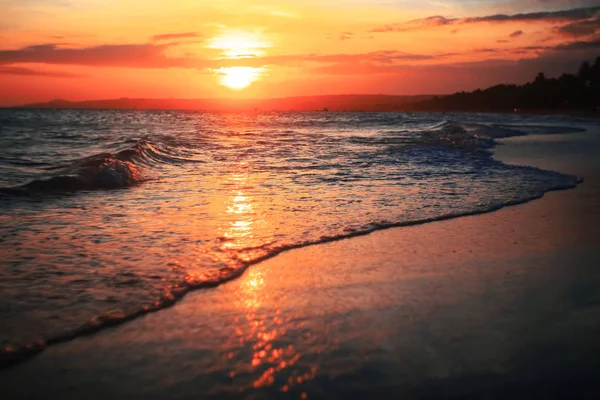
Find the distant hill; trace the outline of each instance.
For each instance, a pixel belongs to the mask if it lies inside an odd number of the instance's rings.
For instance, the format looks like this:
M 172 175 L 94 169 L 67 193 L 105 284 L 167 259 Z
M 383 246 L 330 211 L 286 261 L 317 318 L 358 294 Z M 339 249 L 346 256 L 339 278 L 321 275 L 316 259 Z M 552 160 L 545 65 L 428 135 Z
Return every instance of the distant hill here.
M 406 111 L 434 111 L 499 112 L 514 111 L 529 112 L 542 111 L 546 112 L 585 111 L 596 113 L 600 113 L 600 57 L 598 57 L 593 65 L 586 61 L 581 65 L 577 74 L 564 74 L 557 78 L 547 78 L 541 71 L 533 81 L 522 85 L 498 85 L 482 90 L 478 90 L 471 92 L 461 92 L 441 97 L 437 96 L 423 101 L 408 105 Z
M 311 96 L 265 99 L 134 99 L 128 98 L 80 101 L 74 102 L 58 99 L 43 103 L 28 104 L 18 108 L 84 109 L 140 109 L 163 110 L 195 110 L 218 111 L 250 111 L 254 110 L 267 111 L 282 111 L 295 110 L 300 111 L 315 110 L 348 111 L 403 111 L 408 104 L 425 101 L 434 97 L 433 95 L 404 96 L 384 95 L 327 95 L 325 96 Z

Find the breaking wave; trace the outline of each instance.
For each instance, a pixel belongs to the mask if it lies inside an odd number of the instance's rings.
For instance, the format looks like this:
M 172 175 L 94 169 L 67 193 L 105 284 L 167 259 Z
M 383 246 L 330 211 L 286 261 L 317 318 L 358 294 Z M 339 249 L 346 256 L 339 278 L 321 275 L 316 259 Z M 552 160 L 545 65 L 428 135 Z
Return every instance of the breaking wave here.
M 175 165 L 194 161 L 170 154 L 168 150 L 159 150 L 149 142 L 141 140 L 132 142 L 129 147 L 114 153 L 102 153 L 45 168 L 49 173 L 42 174 L 43 176 L 22 185 L 0 188 L 1 193 L 17 195 L 36 194 L 46 192 L 68 192 L 90 190 L 117 189 L 131 187 L 147 181 L 157 179 L 159 174 L 152 169 L 158 164 L 170 164 Z

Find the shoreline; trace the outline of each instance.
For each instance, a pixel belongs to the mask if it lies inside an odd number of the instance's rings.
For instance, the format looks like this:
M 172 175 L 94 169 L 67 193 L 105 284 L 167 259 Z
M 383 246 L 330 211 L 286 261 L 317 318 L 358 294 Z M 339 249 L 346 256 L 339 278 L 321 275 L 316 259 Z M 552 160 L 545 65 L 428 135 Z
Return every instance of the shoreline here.
M 280 375 L 293 375 L 296 383 L 287 385 L 287 391 L 317 395 L 327 382 L 340 390 L 340 386 L 325 380 L 315 370 L 344 369 L 341 365 L 324 367 L 323 352 L 343 361 L 346 353 L 353 355 L 348 362 L 360 369 L 350 373 L 358 382 L 365 377 L 356 358 L 365 354 L 375 359 L 375 383 L 387 376 L 376 366 L 392 364 L 397 377 L 408 371 L 394 359 L 387 359 L 377 343 L 388 343 L 388 349 L 410 349 L 394 335 L 399 326 L 388 326 L 388 319 L 409 318 L 415 313 L 398 306 L 399 300 L 416 304 L 417 315 L 438 315 L 432 320 L 443 325 L 448 316 L 435 310 L 440 305 L 447 309 L 446 295 L 477 310 L 481 307 L 488 311 L 496 309 L 483 301 L 490 294 L 477 289 L 481 279 L 488 291 L 508 294 L 491 285 L 498 278 L 514 290 L 521 290 L 531 284 L 526 279 L 531 270 L 514 268 L 514 263 L 540 270 L 547 262 L 555 276 L 566 273 L 553 263 L 553 257 L 565 262 L 565 254 L 581 260 L 582 271 L 591 272 L 589 260 L 598 260 L 596 227 L 592 222 L 584 226 L 584 219 L 599 215 L 587 216 L 583 211 L 593 210 L 599 182 L 595 174 L 574 190 L 549 193 L 541 199 L 487 213 L 395 229 L 385 229 L 348 240 L 339 240 L 286 252 L 254 265 L 239 278 L 219 287 L 191 292 L 174 307 L 163 313 L 153 313 L 97 334 L 48 348 L 44 353 L 0 373 L 0 380 L 10 385 L 9 393 L 19 393 L 24 389 L 37 393 L 25 385 L 26 377 L 36 373 L 42 384 L 37 395 L 48 396 L 65 394 L 65 376 L 76 389 L 71 395 L 81 394 L 98 368 L 114 378 L 106 394 L 126 393 L 130 384 L 119 381 L 126 375 L 136 382 L 144 381 L 158 394 L 186 386 L 180 382 L 161 388 L 152 380 L 165 373 L 177 382 L 174 373 L 166 373 L 167 366 L 187 376 L 205 390 L 212 384 L 203 369 L 194 369 L 192 376 L 186 368 L 196 362 L 217 368 L 221 389 L 213 395 L 228 398 L 226 389 L 235 384 L 236 379 L 225 380 L 225 371 L 233 368 L 247 394 L 288 394 Z M 551 143 L 545 155 L 537 149 L 535 135 L 498 141 L 509 145 L 496 147 L 495 154 L 504 162 L 532 161 L 531 149 L 538 151 L 537 168 L 558 163 L 560 172 L 570 173 L 587 164 L 563 155 L 563 162 L 552 158 L 552 153 L 563 148 Z M 410 345 L 426 351 L 417 334 L 431 335 L 431 329 L 407 331 Z M 389 389 L 394 393 L 419 386 L 430 379 L 423 373 L 416 383 Z M 473 316 L 456 310 L 449 314 L 469 325 L 474 323 Z M 413 360 L 424 372 L 430 363 L 426 352 L 421 361 L 414 353 Z M 282 349 L 282 354 L 269 363 L 260 353 Z M 475 293 L 474 299 L 464 298 L 464 293 L 454 293 L 452 284 Z M 596 313 L 594 294 L 582 304 Z M 290 365 L 300 365 L 302 379 L 288 371 Z M 286 359 L 288 348 L 278 341 L 300 348 Z M 484 363 L 475 351 L 471 367 Z M 145 377 L 136 376 L 144 365 L 150 365 Z M 444 349 L 450 350 L 454 345 L 438 338 Z M 472 339 L 487 342 L 481 330 Z M 482 270 L 478 263 L 494 267 L 495 271 Z M 331 343 L 331 330 L 342 343 Z M 560 282 L 550 280 L 548 287 L 561 287 Z M 248 319 L 248 326 L 239 327 L 240 318 Z M 459 244 L 448 239 L 448 232 L 453 233 Z M 596 173 L 598 161 L 588 160 Z M 542 299 L 554 305 L 553 300 L 543 293 Z M 170 353 L 178 354 L 183 360 L 171 359 Z M 410 285 L 420 281 L 420 292 Z M 350 331 L 338 329 L 344 325 L 352 327 Z M 597 343 L 590 339 L 589 345 L 596 349 Z M 569 134 L 566 139 L 586 136 Z M 429 248 L 426 242 L 435 243 L 437 248 Z M 457 360 L 442 358 L 450 365 Z M 499 296 L 495 301 L 508 306 Z M 385 328 L 381 336 L 375 327 Z M 488 355 L 498 362 L 500 355 Z M 401 285 L 400 293 L 391 283 Z M 484 313 L 475 313 L 486 322 Z M 249 331 L 237 334 L 236 328 Z M 517 221 L 527 220 L 527 227 Z M 233 338 L 243 340 L 238 346 Z M 271 367 L 260 370 L 265 363 Z M 523 147 L 522 154 L 514 149 Z M 536 274 L 537 279 L 549 279 Z
M 507 203 L 484 210 L 446 215 L 422 220 L 382 224 L 374 224 L 370 229 L 351 232 L 339 236 L 323 237 L 314 241 L 279 247 L 275 249 L 270 253 L 246 263 L 227 276 L 192 284 L 167 288 L 166 294 L 155 303 L 143 307 L 133 313 L 117 315 L 110 312 L 96 317 L 91 321 L 86 322 L 74 330 L 65 332 L 60 335 L 52 336 L 47 339 L 29 343 L 17 348 L 11 347 L 0 349 L 0 370 L 12 367 L 40 354 L 50 347 L 67 343 L 75 339 L 97 334 L 105 330 L 125 324 L 147 315 L 163 311 L 175 306 L 191 293 L 202 290 L 206 290 L 218 287 L 240 278 L 252 267 L 287 252 L 365 236 L 380 231 L 396 228 L 403 228 L 496 212 L 505 208 L 517 206 L 537 200 L 552 192 L 575 189 L 585 180 L 580 176 L 573 174 L 577 179 L 577 184 L 553 188 L 536 196 L 529 198 Z M 503 143 L 501 139 L 495 139 L 491 157 L 495 158 L 497 147 Z
M 49 347 L 64 344 L 77 339 L 97 334 L 105 330 L 122 325 L 148 315 L 166 310 L 177 305 L 189 294 L 198 291 L 212 289 L 226 284 L 242 277 L 248 270 L 254 266 L 291 251 L 362 237 L 381 231 L 404 228 L 467 217 L 471 217 L 495 212 L 507 208 L 514 207 L 532 202 L 542 198 L 549 193 L 565 191 L 576 189 L 579 184 L 583 183 L 584 178 L 578 177 L 577 185 L 566 187 L 554 188 L 535 197 L 528 199 L 505 204 L 488 210 L 451 215 L 416 221 L 386 224 L 382 224 L 372 229 L 354 232 L 339 236 L 329 237 L 313 242 L 284 247 L 250 262 L 238 269 L 230 276 L 218 281 L 204 281 L 188 288 L 184 291 L 175 292 L 175 295 L 159 299 L 153 306 L 146 306 L 136 312 L 120 317 L 113 316 L 109 313 L 96 317 L 93 321 L 99 321 L 98 325 L 91 322 L 83 324 L 77 329 L 58 336 L 51 337 L 45 341 L 37 341 L 15 349 L 11 347 L 7 350 L 0 351 L 0 370 L 10 368 L 28 360 L 42 353 Z

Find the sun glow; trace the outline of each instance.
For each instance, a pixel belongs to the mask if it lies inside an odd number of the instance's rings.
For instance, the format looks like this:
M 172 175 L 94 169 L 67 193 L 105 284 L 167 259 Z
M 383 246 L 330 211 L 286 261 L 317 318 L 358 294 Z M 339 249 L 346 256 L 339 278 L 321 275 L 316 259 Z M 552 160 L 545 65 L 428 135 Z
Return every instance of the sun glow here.
M 260 78 L 265 73 L 265 68 L 245 67 L 229 67 L 225 68 L 221 68 L 215 71 L 219 74 L 220 84 L 234 90 L 241 90 L 249 86 Z
M 251 32 L 235 29 L 225 29 L 221 34 L 214 37 L 208 41 L 207 48 L 221 50 L 220 55 L 217 59 L 230 59 L 244 60 L 264 56 L 267 48 L 271 47 L 271 44 L 263 34 L 259 32 Z M 223 67 L 213 70 L 219 77 L 220 84 L 233 90 L 241 90 L 246 88 L 258 80 L 266 73 L 266 67 L 234 66 L 229 67 Z
M 211 39 L 206 47 L 214 49 L 221 49 L 223 58 L 250 58 L 262 56 L 265 54 L 265 49 L 271 47 L 271 44 L 261 34 L 248 32 L 237 30 L 233 30 L 224 33 Z

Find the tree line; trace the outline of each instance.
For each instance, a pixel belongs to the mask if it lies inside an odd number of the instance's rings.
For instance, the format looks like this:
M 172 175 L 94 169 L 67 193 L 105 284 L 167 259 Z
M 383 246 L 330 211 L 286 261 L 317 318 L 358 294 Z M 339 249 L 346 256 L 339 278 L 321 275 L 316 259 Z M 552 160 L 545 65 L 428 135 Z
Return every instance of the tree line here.
M 587 61 L 583 62 L 579 68 L 577 74 L 563 74 L 557 78 L 547 78 L 541 71 L 534 80 L 523 85 L 505 84 L 497 85 L 483 90 L 479 89 L 472 92 L 460 92 L 447 96 L 439 97 L 413 104 L 410 110 L 419 111 L 526 111 L 530 110 L 551 111 L 583 110 L 600 112 L 600 55 L 592 65 Z

